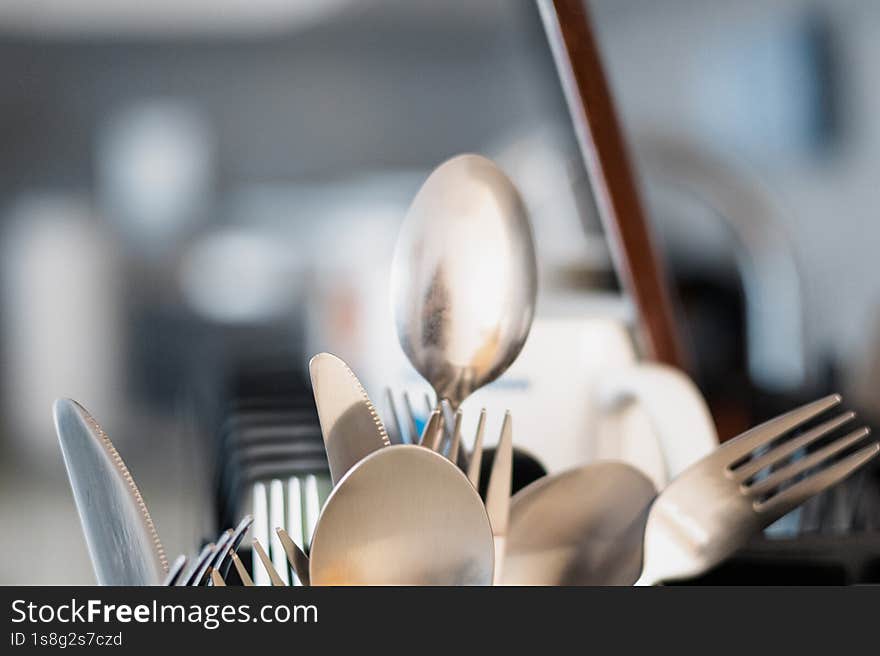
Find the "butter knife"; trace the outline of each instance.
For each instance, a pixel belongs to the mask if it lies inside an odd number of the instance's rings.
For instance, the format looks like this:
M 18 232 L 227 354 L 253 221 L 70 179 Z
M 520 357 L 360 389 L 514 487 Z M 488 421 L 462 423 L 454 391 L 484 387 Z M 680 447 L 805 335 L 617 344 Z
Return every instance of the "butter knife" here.
M 332 482 L 334 486 L 352 466 L 374 451 L 390 444 L 387 432 L 363 387 L 349 367 L 340 359 L 328 353 L 320 353 L 312 358 L 309 364 L 310 373 L 321 429 L 327 455 Z
M 55 402 L 53 410 L 56 431 L 91 559 L 99 585 L 161 585 L 168 572 L 168 563 L 154 524 L 141 495 L 127 468 L 110 440 L 95 420 L 80 404 L 68 399 L 60 399 Z

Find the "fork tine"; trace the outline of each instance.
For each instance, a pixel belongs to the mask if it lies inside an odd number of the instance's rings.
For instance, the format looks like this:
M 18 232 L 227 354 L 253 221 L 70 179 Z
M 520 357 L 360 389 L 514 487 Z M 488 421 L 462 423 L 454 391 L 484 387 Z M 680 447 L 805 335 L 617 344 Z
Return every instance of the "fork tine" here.
M 448 400 L 444 399 L 439 402 L 438 406 L 441 412 L 443 420 L 443 444 L 449 444 L 450 446 L 454 438 L 454 430 L 455 414 L 456 414 Z
M 448 456 L 449 460 L 454 464 L 457 463 L 461 437 L 462 411 L 459 409 L 455 414 L 453 434 L 452 441 L 450 445 Z
M 392 391 L 390 388 L 386 387 L 385 392 L 386 402 L 388 406 L 391 420 L 388 424 L 391 428 L 390 435 L 392 443 L 400 444 L 405 442 L 401 428 L 401 425 L 398 417 L 397 410 Z
M 254 582 L 248 573 L 236 551 L 232 551 L 231 556 L 232 562 L 244 586 L 249 587 L 254 586 Z
M 409 434 L 409 442 L 413 444 L 419 443 L 419 435 L 415 418 L 415 415 L 408 392 L 404 391 L 403 394 L 404 407 L 407 415 L 407 419 Z
M 754 506 L 755 510 L 772 518 L 780 517 L 792 510 L 811 497 L 843 480 L 877 455 L 880 450 L 880 443 L 875 442 L 829 467 L 787 488 L 763 502 L 756 502 Z
M 225 531 L 218 539 L 216 543 L 209 544 L 210 552 L 197 571 L 194 577 L 189 584 L 191 586 L 201 586 L 205 584 L 209 576 L 209 571 L 211 568 L 211 564 L 214 560 L 216 556 L 218 548 L 222 548 L 222 543 L 227 542 L 230 537 Z
M 511 489 L 512 467 L 512 421 L 510 411 L 505 413 L 500 436 L 489 477 L 485 504 L 494 535 L 506 535 L 507 530 Z
M 430 395 L 426 391 L 424 394 L 424 400 L 427 413 L 430 415 L 434 408 L 434 404 L 431 401 Z M 439 407 L 439 402 L 438 405 Z
M 446 424 L 442 410 L 440 411 L 431 446 L 435 452 L 441 452 L 441 448 L 444 442 L 444 439 L 446 435 Z
M 226 586 L 225 582 L 223 578 L 217 570 L 212 568 L 211 571 L 211 579 L 214 587 L 224 587 Z
M 505 545 L 509 521 L 512 478 L 513 447 L 512 442 L 512 424 L 511 413 L 506 411 L 488 482 L 485 502 L 485 506 L 490 522 L 495 550 L 495 557 L 493 581 L 496 585 L 500 583 L 505 551 Z
M 189 586 L 191 580 L 195 574 L 201 559 L 208 549 L 210 545 L 205 545 L 193 561 L 188 563 L 188 567 L 185 571 L 181 572 L 176 581 L 175 586 Z
M 180 555 L 172 564 L 166 577 L 163 583 L 164 586 L 174 586 L 185 568 L 187 561 L 187 557 L 184 555 Z
M 233 529 L 227 529 L 217 541 L 214 553 L 208 564 L 210 569 L 219 569 L 220 565 L 225 557 L 233 538 Z M 210 573 L 206 572 L 206 579 Z
M 842 399 L 839 394 L 833 394 L 802 406 L 753 428 L 724 444 L 719 448 L 718 453 L 722 454 L 732 462 L 745 456 L 759 447 L 773 441 L 800 425 L 821 414 L 840 403 Z
M 270 578 L 272 585 L 282 587 L 286 586 L 278 573 L 275 569 L 264 549 L 257 539 L 254 539 L 252 545 L 253 549 L 257 554 Z
M 244 536 L 253 522 L 253 517 L 248 514 L 244 517 L 234 530 L 233 535 L 219 568 L 221 576 L 225 578 L 227 576 L 231 563 L 232 555 L 239 546 Z
M 203 547 L 196 559 L 192 564 L 189 570 L 185 575 L 178 579 L 177 586 L 191 586 L 196 584 L 195 582 L 203 563 L 207 561 L 214 549 L 214 543 L 209 543 Z
M 738 482 L 745 482 L 764 469 L 779 462 L 846 423 L 850 421 L 856 416 L 854 412 L 847 412 L 819 425 L 794 439 L 785 442 L 779 446 L 733 470 L 732 477 Z
M 430 417 L 423 430 L 419 443 L 421 445 L 436 451 L 442 436 L 442 414 L 438 408 L 431 413 Z
M 286 531 L 282 528 L 276 528 L 276 532 L 287 556 L 288 562 L 293 569 L 303 586 L 310 586 L 309 567 L 309 559 L 298 545 L 294 542 Z
M 420 446 L 424 446 L 428 447 L 428 441 L 432 439 L 432 435 L 434 431 L 434 428 L 439 417 L 439 410 L 434 410 L 429 416 L 428 420 L 424 426 L 421 434 L 417 442 Z
M 861 428 L 798 460 L 774 472 L 769 476 L 747 487 L 748 493 L 756 497 L 767 494 L 785 482 L 802 473 L 820 464 L 866 437 L 871 432 L 866 428 Z
M 483 439 L 485 427 L 486 415 L 486 410 L 484 407 L 481 411 L 468 470 L 468 479 L 476 490 L 479 487 L 480 473 L 483 445 Z
M 396 444 L 401 444 L 412 443 L 408 435 L 404 435 L 403 426 L 400 422 L 400 416 L 397 412 L 397 405 L 394 401 L 394 392 L 392 392 L 390 387 L 385 387 L 385 399 L 388 404 L 388 408 L 391 415 L 391 429 L 394 435 L 391 441 Z

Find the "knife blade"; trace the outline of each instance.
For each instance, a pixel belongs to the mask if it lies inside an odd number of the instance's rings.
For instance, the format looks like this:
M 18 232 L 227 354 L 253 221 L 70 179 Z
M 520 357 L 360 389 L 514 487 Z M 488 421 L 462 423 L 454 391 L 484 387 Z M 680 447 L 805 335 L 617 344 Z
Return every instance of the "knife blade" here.
M 312 358 L 309 364 L 310 374 L 323 438 L 328 460 L 332 483 L 335 485 L 350 468 L 368 454 L 390 444 L 388 435 L 373 405 L 363 387 L 349 367 L 340 359 L 328 353 L 320 353 Z
M 66 468 L 91 559 L 99 585 L 161 585 L 168 571 L 168 563 L 154 524 L 141 495 L 127 468 L 107 435 L 95 420 L 81 405 L 70 399 L 58 399 L 53 406 L 54 422 Z

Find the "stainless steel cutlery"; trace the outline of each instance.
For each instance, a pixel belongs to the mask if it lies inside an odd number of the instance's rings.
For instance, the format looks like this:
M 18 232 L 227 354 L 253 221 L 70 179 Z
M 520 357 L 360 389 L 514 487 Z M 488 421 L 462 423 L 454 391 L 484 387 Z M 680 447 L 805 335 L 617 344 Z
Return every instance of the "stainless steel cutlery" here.
M 417 445 L 393 445 L 372 453 L 354 466 L 333 491 L 324 508 L 314 534 L 310 556 L 310 577 L 312 585 L 488 585 L 492 583 L 494 555 L 493 535 L 486 509 L 477 492 L 459 468 L 439 453 Z
M 326 474 L 310 474 L 305 476 L 294 476 L 284 481 L 276 479 L 255 484 L 253 489 L 254 537 L 260 541 L 279 575 L 286 583 L 297 584 L 302 581 L 294 567 L 293 578 L 289 577 L 287 563 L 289 559 L 288 551 L 277 532 L 280 527 L 288 537 L 305 549 L 309 544 L 322 507 L 332 486 Z M 253 564 L 253 576 L 257 585 L 268 585 L 271 581 L 267 570 L 254 559 Z
M 474 390 L 493 381 L 507 369 L 519 353 L 528 334 L 534 313 L 537 288 L 537 263 L 528 215 L 514 185 L 492 161 L 477 155 L 460 155 L 441 164 L 429 177 L 413 200 L 399 233 L 392 264 L 392 299 L 399 343 L 415 369 L 433 386 L 438 400 L 448 400 L 454 412 Z
M 385 388 L 385 399 L 388 411 L 388 416 L 390 429 L 389 436 L 390 443 L 401 444 L 405 443 L 412 444 L 419 443 L 421 433 L 418 426 L 417 416 L 410 395 L 405 391 L 401 395 L 399 404 L 395 399 L 394 392 L 389 388 Z M 427 411 L 426 417 L 430 415 L 434 408 L 430 399 L 426 393 L 424 400 Z M 397 412 L 399 407 L 401 411 Z
M 309 368 L 332 480 L 334 486 L 352 466 L 372 452 L 390 444 L 387 432 L 362 385 L 346 364 L 340 359 L 328 353 L 321 353 L 310 359 Z
M 512 421 L 506 416 L 489 481 L 489 489 L 485 506 L 477 493 L 485 414 L 481 415 L 474 451 L 476 468 L 470 478 L 452 461 L 461 445 L 461 414 L 457 413 L 451 439 L 443 455 L 444 419 L 438 408 L 433 410 L 417 444 L 381 446 L 358 460 L 337 482 L 321 513 L 311 543 L 309 557 L 281 526 L 276 526 L 276 535 L 287 562 L 278 562 L 274 545 L 269 555 L 257 536 L 254 547 L 260 566 L 255 565 L 255 580 L 284 586 L 288 563 L 306 585 L 392 583 L 421 584 L 490 584 L 497 575 L 495 564 L 501 562 L 511 486 L 512 448 Z M 282 503 L 262 486 L 257 490 L 256 526 L 262 527 L 273 513 L 265 505 Z M 358 405 L 369 401 L 352 372 L 339 359 L 328 357 L 335 367 L 345 367 L 345 385 L 356 384 Z M 366 435 L 368 441 L 385 432 L 378 416 Z M 325 403 L 321 397 L 333 393 L 335 387 L 314 387 L 318 407 Z M 343 442 L 355 440 L 354 436 L 342 435 Z
M 237 573 L 245 587 L 250 587 L 256 585 L 248 573 L 244 565 L 237 554 L 233 551 L 231 554 L 232 561 Z
M 684 578 L 704 572 L 719 563 L 744 544 L 749 537 L 813 496 L 846 477 L 877 455 L 880 445 L 875 440 L 857 449 L 869 433 L 868 428 L 861 428 L 831 440 L 803 457 L 793 458 L 800 451 L 826 438 L 855 416 L 851 413 L 844 413 L 795 436 L 791 432 L 841 403 L 840 395 L 831 395 L 768 421 L 725 443 L 712 453 L 683 472 L 662 491 L 651 508 L 645 529 L 643 570 L 635 584 L 644 585 Z
M 592 463 L 557 474 L 543 477 L 516 493 L 511 501 L 506 560 L 501 582 L 507 585 L 629 585 L 639 576 L 646 514 L 657 493 L 652 482 L 639 470 L 623 462 L 606 461 Z
M 54 403 L 54 422 L 65 464 L 96 576 L 100 585 L 161 585 L 168 572 L 168 563 L 154 523 L 138 488 L 115 447 L 98 423 L 80 404 L 68 399 L 61 399 Z
M 249 516 L 245 516 L 235 529 L 228 529 L 219 536 L 215 543 L 210 543 L 204 546 L 188 570 L 184 573 L 188 559 L 183 554 L 176 559 L 163 583 L 167 586 L 198 586 L 206 584 L 209 579 L 213 581 L 218 575 L 222 579 L 226 574 L 231 564 L 236 550 L 239 546 L 245 534 L 252 525 L 253 519 Z
M 311 585 L 309 571 L 309 558 L 297 544 L 293 541 L 284 528 L 276 528 L 276 533 L 287 556 L 288 562 L 302 585 L 307 586 Z
M 287 584 L 280 576 L 257 538 L 253 540 L 252 547 L 254 552 L 259 558 L 265 570 L 268 574 L 273 586 L 286 586 Z
M 187 557 L 184 555 L 180 555 L 171 565 L 168 573 L 163 581 L 163 586 L 174 586 L 181 576 L 187 563 Z
M 487 489 L 485 505 L 492 531 L 495 556 L 493 582 L 500 582 L 509 520 L 513 458 L 512 427 L 511 415 L 508 411 L 504 418 L 500 437 L 493 462 Z
M 877 455 L 880 444 L 867 440 L 868 428 L 838 433 L 855 415 L 847 412 L 819 421 L 842 400 L 834 394 L 775 418 L 725 443 L 680 473 L 659 493 L 642 472 L 619 462 L 595 462 L 531 483 L 512 498 L 514 452 L 512 415 L 506 412 L 483 498 L 479 495 L 487 410 L 482 410 L 470 452 L 462 433 L 462 402 L 474 391 L 498 378 L 518 356 L 528 335 L 535 309 L 537 282 L 535 250 L 526 211 L 512 183 L 489 159 L 465 154 L 443 164 L 429 177 L 413 202 L 402 227 L 392 263 L 392 296 L 399 343 L 414 367 L 431 385 L 437 397 L 415 400 L 385 392 L 390 432 L 352 370 L 338 357 L 321 352 L 308 363 L 321 439 L 311 405 L 288 403 L 282 409 L 261 402 L 231 414 L 219 430 L 221 526 L 234 523 L 248 494 L 254 512 L 204 546 L 192 561 L 181 555 L 170 567 L 144 500 L 116 449 L 94 419 L 74 401 L 60 400 L 53 407 L 57 432 L 98 583 L 117 585 L 225 586 L 232 566 L 244 585 L 619 585 L 663 583 L 704 573 L 728 557 L 756 533 L 809 498 L 842 480 Z M 247 531 L 252 533 L 252 578 L 237 553 Z

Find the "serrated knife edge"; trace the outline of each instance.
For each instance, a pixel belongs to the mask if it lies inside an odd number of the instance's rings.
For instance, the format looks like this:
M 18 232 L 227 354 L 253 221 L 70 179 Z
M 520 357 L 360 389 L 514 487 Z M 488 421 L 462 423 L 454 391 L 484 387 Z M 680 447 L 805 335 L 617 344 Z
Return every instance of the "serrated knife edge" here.
M 345 362 L 340 360 L 344 369 L 350 376 L 354 384 L 359 391 L 363 400 L 369 411 L 384 446 L 390 446 L 390 440 L 387 431 L 365 389 L 359 380 L 351 369 Z
M 311 359 L 309 367 L 316 404 L 332 480 L 335 485 L 349 469 L 369 453 L 391 444 L 388 434 L 374 406 L 360 381 L 348 365 L 338 357 L 328 353 L 320 353 Z
M 53 415 L 64 462 L 96 575 L 100 585 L 159 585 L 168 571 L 168 562 L 154 523 L 133 477 L 112 442 L 94 418 L 78 403 L 69 399 L 58 399 L 54 404 Z
M 156 528 L 142 495 L 127 467 L 109 437 L 97 421 L 83 408 L 77 404 L 88 424 L 96 431 L 115 466 L 125 481 L 131 491 L 137 506 L 143 518 L 163 571 L 167 574 L 169 569 L 167 557 Z

